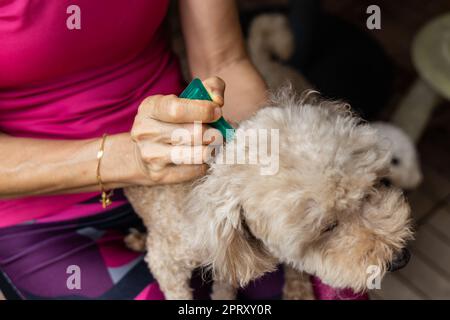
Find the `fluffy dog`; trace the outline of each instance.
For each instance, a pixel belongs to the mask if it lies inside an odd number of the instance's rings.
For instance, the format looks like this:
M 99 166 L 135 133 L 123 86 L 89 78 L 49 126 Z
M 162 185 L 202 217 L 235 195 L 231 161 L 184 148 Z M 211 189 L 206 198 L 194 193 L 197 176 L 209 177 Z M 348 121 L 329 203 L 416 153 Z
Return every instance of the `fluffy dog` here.
M 284 263 L 291 269 L 316 275 L 325 283 L 337 288 L 349 287 L 359 291 L 367 289 L 367 268 L 372 265 L 378 266 L 382 277 L 388 269 L 399 268 L 406 263 L 405 244 L 412 235 L 409 222 L 410 209 L 400 190 L 383 185 L 380 181 L 388 172 L 391 155 L 376 131 L 353 115 L 346 105 L 336 102 L 318 101 L 311 92 L 299 99 L 284 91 L 267 106 L 239 125 L 239 130 L 258 129 L 279 129 L 279 171 L 273 175 L 261 175 L 259 164 L 224 164 L 212 163 L 207 175 L 195 183 L 153 187 L 133 187 L 126 190 L 127 197 L 148 228 L 146 261 L 167 299 L 192 299 L 192 294 L 189 282 L 193 268 L 210 267 L 214 281 L 213 298 L 234 298 L 235 289 L 268 272 L 273 271 L 278 263 Z M 221 152 L 234 151 L 240 146 L 229 141 Z M 255 149 L 245 148 L 246 155 L 251 156 Z M 285 293 L 294 279 L 288 277 Z
M 303 92 L 304 90 L 313 88 L 303 76 L 293 68 L 287 65 L 287 62 L 291 57 L 295 49 L 295 40 L 287 16 L 276 13 L 274 14 L 262 14 L 254 18 L 249 29 L 249 35 L 247 41 L 249 55 L 253 63 L 267 83 L 270 89 L 275 91 L 283 87 L 286 83 L 290 83 L 296 92 Z
M 392 157 L 391 158 L 390 172 L 387 180 L 394 185 L 403 189 L 410 190 L 416 188 L 422 182 L 423 176 L 420 165 L 419 156 L 413 141 L 399 128 L 389 123 L 381 122 L 375 122 L 372 125 L 377 131 L 380 136 L 388 141 L 390 145 Z

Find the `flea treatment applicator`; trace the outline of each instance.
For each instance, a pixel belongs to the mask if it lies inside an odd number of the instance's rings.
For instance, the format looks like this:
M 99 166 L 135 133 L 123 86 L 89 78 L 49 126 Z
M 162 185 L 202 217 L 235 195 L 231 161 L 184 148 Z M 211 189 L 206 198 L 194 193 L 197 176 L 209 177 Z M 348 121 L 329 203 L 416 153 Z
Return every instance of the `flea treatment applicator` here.
M 200 79 L 196 78 L 186 87 L 186 89 L 180 94 L 180 98 L 183 98 L 195 100 L 204 100 L 213 101 L 213 100 L 207 91 Z M 215 122 L 210 124 L 213 127 L 219 130 L 225 139 L 228 140 L 232 139 L 234 135 L 234 128 L 222 117 Z

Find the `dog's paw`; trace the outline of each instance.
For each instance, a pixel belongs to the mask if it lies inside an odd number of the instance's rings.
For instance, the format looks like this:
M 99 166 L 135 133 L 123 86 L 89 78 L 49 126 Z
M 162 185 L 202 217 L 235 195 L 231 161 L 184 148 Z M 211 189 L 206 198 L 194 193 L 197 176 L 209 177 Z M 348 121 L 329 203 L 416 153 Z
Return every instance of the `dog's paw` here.
M 132 228 L 128 231 L 130 232 L 126 237 L 125 235 L 124 241 L 127 247 L 134 251 L 141 252 L 145 252 L 146 250 L 146 238 L 147 234 L 139 231 L 133 228 Z
M 283 300 L 315 300 L 315 297 L 312 291 L 307 289 L 303 291 L 288 292 L 284 292 L 283 296 Z
M 235 300 L 237 292 L 236 288 L 233 287 L 224 283 L 218 281 L 214 281 L 211 295 L 211 299 L 214 300 Z
M 313 289 L 309 278 L 303 278 L 291 279 L 285 283 L 285 286 L 283 292 L 283 300 L 315 300 Z
M 309 275 L 303 272 L 298 271 L 287 265 L 284 266 L 285 274 L 285 281 L 283 291 L 283 300 L 315 300 L 313 289 Z

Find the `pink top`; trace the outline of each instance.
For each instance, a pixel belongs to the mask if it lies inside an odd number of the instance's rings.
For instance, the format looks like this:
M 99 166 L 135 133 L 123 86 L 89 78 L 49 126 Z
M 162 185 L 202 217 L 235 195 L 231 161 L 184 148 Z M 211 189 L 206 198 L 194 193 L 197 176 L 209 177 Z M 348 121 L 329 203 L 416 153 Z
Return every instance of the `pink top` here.
M 79 139 L 99 137 L 105 132 L 110 134 L 129 131 L 139 104 L 147 95 L 179 93 L 183 85 L 177 61 L 171 53 L 162 23 L 168 8 L 168 0 L 60 0 L 56 1 L 38 0 L 0 0 L 0 131 L 13 136 L 58 139 Z M 96 195 L 94 192 L 74 195 L 40 196 L 9 200 L 0 200 L 0 227 L 39 218 L 51 219 L 63 216 L 72 217 L 98 212 L 99 205 L 95 204 L 87 209 L 80 209 L 77 204 Z M 80 29 L 69 30 L 66 21 L 74 22 L 76 12 L 67 9 L 72 5 L 77 5 L 80 10 Z

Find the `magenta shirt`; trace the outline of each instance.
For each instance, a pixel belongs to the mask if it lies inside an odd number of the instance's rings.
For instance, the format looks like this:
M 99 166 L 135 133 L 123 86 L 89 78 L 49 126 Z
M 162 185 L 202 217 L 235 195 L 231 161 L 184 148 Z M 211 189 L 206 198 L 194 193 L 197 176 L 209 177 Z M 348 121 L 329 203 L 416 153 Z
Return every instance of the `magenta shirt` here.
M 99 137 L 104 133 L 112 134 L 129 131 L 140 102 L 149 95 L 179 93 L 183 85 L 177 61 L 170 50 L 163 23 L 168 7 L 168 0 L 62 0 L 55 1 L 40 0 L 0 0 L 0 132 L 14 136 L 53 139 L 79 139 Z M 96 192 L 72 195 L 40 196 L 9 200 L 0 200 L 0 227 L 39 218 L 48 219 L 55 215 L 70 217 L 91 213 L 99 209 L 99 205 L 86 211 L 80 210 L 77 204 L 96 195 Z M 65 12 L 70 5 L 79 5 L 81 29 L 69 30 L 65 21 L 73 14 Z

